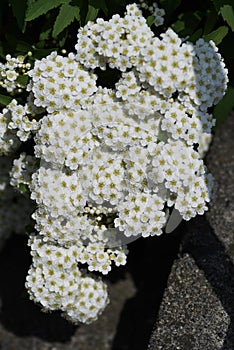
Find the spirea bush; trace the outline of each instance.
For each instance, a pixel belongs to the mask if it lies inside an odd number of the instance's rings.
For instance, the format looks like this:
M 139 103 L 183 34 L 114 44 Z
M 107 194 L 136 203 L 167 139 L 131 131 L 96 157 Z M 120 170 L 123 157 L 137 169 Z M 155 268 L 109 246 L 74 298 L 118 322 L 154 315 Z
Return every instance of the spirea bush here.
M 108 274 L 113 265 L 125 265 L 127 261 L 128 243 L 139 237 L 159 236 L 164 232 L 173 213 L 185 220 L 204 214 L 211 199 L 213 183 L 211 175 L 206 168 L 203 158 L 208 149 L 215 120 L 211 110 L 224 96 L 228 83 L 227 70 L 215 43 L 199 38 L 193 42 L 181 37 L 170 27 L 156 34 L 149 25 L 156 27 L 163 25 L 165 11 L 155 3 L 151 7 L 141 0 L 140 4 L 128 4 L 123 15 L 113 14 L 110 19 L 100 17 L 83 25 L 78 29 L 77 40 L 70 52 L 53 50 L 39 59 L 32 60 L 32 53 L 14 57 L 8 54 L 0 67 L 1 88 L 9 93 L 10 99 L 0 114 L 1 189 L 1 238 L 8 232 L 14 230 L 15 224 L 11 219 L 10 209 L 5 211 L 6 204 L 16 195 L 15 206 L 21 219 L 17 229 L 22 230 L 27 224 L 32 261 L 26 280 L 26 286 L 30 299 L 39 304 L 44 311 L 60 310 L 63 316 L 74 323 L 89 323 L 95 320 L 109 302 L 107 288 L 100 276 Z M 147 21 L 142 11 L 150 11 Z M 36 14 L 29 8 L 29 18 Z M 55 24 L 53 31 L 59 31 Z

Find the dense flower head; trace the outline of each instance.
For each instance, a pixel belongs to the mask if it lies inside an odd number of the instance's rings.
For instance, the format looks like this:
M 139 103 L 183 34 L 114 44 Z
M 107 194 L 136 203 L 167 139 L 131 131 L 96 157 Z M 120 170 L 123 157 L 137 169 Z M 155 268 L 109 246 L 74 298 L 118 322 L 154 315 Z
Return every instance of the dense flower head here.
M 29 243 L 31 248 L 32 262 L 26 284 L 31 299 L 40 304 L 44 310 L 61 310 L 62 314 L 74 323 L 90 323 L 101 313 L 108 301 L 106 285 L 90 273 L 108 274 L 114 264 L 118 266 L 126 264 L 128 250 L 126 244 L 139 237 L 161 235 L 174 209 L 186 221 L 208 210 L 212 189 L 212 177 L 208 172 L 202 159 L 209 145 L 212 127 L 215 123 L 210 107 L 219 102 L 225 92 L 228 80 L 225 65 L 214 43 L 200 39 L 194 44 L 187 42 L 170 29 L 156 37 L 136 4 L 127 5 L 125 16 L 113 15 L 109 21 L 99 18 L 79 29 L 75 53 L 69 53 L 66 57 L 54 52 L 40 60 L 36 60 L 34 67 L 28 73 L 30 79 L 27 89 L 29 96 L 26 104 L 22 105 L 13 99 L 0 116 L 0 152 L 5 155 L 32 137 L 34 146 L 34 155 L 27 155 L 24 151 L 12 164 L 10 184 L 22 191 L 26 187 L 37 207 L 32 216 L 35 222 L 35 232 L 30 234 Z M 111 88 L 99 86 L 99 70 L 118 71 L 118 78 Z M 161 24 L 164 11 L 158 8 L 156 2 L 150 8 L 141 1 L 142 10 L 154 13 L 155 25 Z
M 75 56 L 71 53 L 66 57 L 57 54 L 57 52 L 53 52 L 48 56 L 41 60 L 36 61 L 33 69 L 27 74 L 32 78 L 31 82 L 28 86 L 28 90 L 33 92 L 34 98 L 35 98 L 34 103 L 37 107 L 41 107 L 46 108 L 48 112 L 52 112 L 60 110 L 73 109 L 85 105 L 89 97 L 97 90 L 96 83 L 96 76 L 88 72 L 75 60 Z
M 106 306 L 108 302 L 107 288 L 105 284 L 99 279 L 89 276 L 79 270 L 76 261 L 76 256 L 77 252 L 73 247 L 65 248 L 43 242 L 32 234 L 29 242 L 33 259 L 33 263 L 29 271 L 26 282 L 26 286 L 28 290 L 30 298 L 42 305 L 44 311 L 61 310 L 64 317 L 76 324 L 77 322 L 89 323 L 94 321 Z

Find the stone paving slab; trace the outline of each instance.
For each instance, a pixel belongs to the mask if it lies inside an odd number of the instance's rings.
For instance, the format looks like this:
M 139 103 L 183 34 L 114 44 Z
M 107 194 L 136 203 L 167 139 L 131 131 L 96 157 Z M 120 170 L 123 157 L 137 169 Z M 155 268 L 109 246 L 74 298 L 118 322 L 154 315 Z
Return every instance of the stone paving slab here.
M 180 225 L 184 233 L 178 259 L 174 262 L 153 331 L 148 346 L 148 350 L 157 350 L 161 349 L 168 350 L 180 349 L 207 350 L 234 350 L 234 344 L 234 213 L 234 115 L 231 115 L 222 126 L 217 129 L 215 136 L 206 161 L 209 169 L 213 174 L 216 186 L 216 192 L 209 211 L 205 216 L 197 218 L 188 223 Z

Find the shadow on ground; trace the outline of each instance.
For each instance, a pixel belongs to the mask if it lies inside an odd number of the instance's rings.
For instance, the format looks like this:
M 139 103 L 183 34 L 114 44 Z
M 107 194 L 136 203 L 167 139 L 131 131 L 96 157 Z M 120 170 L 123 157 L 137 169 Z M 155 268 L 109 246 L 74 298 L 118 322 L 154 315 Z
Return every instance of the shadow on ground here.
M 48 314 L 42 313 L 38 307 L 33 302 L 29 300 L 28 295 L 24 287 L 25 279 L 29 267 L 31 263 L 29 251 L 27 248 L 27 237 L 14 235 L 8 240 L 0 256 L 0 296 L 2 304 L 1 306 L 0 321 L 5 328 L 19 337 L 34 336 L 52 342 L 67 342 L 77 329 L 59 316 L 61 315 L 54 313 Z
M 182 225 L 172 234 L 149 238 L 145 239 L 141 238 L 130 245 L 130 250 L 127 270 L 131 273 L 136 287 L 136 294 L 126 302 L 122 312 L 113 342 L 112 350 L 142 350 L 147 349 L 149 339 L 162 298 L 167 281 L 173 262 L 177 255 L 181 239 Z
M 133 280 L 136 287 L 136 293 L 133 298 L 129 299 L 122 310 L 115 336 L 112 342 L 113 346 L 113 350 L 129 349 L 140 350 L 146 349 L 157 311 L 159 307 L 167 280 L 173 261 L 177 255 L 181 238 L 181 229 L 177 229 L 173 234 L 158 237 L 143 239 L 139 239 L 129 245 L 130 252 L 127 266 L 123 268 L 115 268 L 107 278 L 113 286 L 120 279 L 125 278 L 127 271 Z M 0 321 L 4 328 L 19 337 L 35 337 L 51 343 L 68 343 L 78 328 L 73 326 L 65 320 L 57 313 L 45 314 L 29 299 L 24 287 L 25 277 L 31 262 L 29 251 L 27 248 L 27 239 L 23 236 L 14 236 L 7 241 L 0 257 L 0 297 L 2 301 L 2 306 L 0 316 Z M 113 321 L 108 318 L 107 322 Z

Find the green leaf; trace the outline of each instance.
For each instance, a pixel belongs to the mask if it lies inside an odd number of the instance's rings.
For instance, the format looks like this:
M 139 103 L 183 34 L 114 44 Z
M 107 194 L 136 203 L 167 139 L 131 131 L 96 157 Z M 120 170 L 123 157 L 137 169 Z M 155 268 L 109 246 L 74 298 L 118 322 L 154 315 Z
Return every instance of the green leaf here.
M 204 35 L 206 35 L 212 31 L 218 19 L 217 18 L 217 11 L 216 13 L 215 9 L 208 9 L 206 16 L 206 20 L 204 26 Z
M 51 30 L 51 28 L 49 28 L 44 30 L 40 33 L 39 40 L 39 41 L 48 40 L 50 36 Z
M 29 189 L 27 184 L 21 183 L 19 183 L 19 188 L 20 192 L 25 193 L 29 193 Z
M 79 21 L 82 27 L 83 26 L 86 24 L 86 18 L 88 11 L 88 1 L 86 0 L 71 0 L 70 5 L 74 6 L 78 6 L 80 11 L 79 13 L 80 19 Z
M 170 16 L 180 5 L 182 0 L 161 0 L 160 3 L 162 8 L 165 10 L 166 14 L 166 15 Z
M 19 52 L 24 54 L 28 52 L 29 51 L 31 51 L 32 47 L 30 44 L 22 40 L 18 40 L 17 43 L 16 48 L 16 52 Z
M 55 38 L 59 34 L 69 25 L 73 22 L 75 18 L 79 20 L 80 19 L 79 14 L 79 7 L 75 6 L 72 6 L 68 4 L 65 4 L 61 6 L 59 13 L 54 24 L 52 36 Z
M 181 33 L 180 32 L 185 29 L 185 25 L 184 21 L 179 20 L 174 23 L 172 25 L 173 30 L 177 33 Z
M 154 24 L 155 18 L 154 16 L 148 16 L 146 20 L 148 26 L 150 27 Z
M 204 36 L 203 35 L 204 40 L 208 42 L 208 41 L 213 40 L 216 45 L 220 44 L 225 36 L 227 35 L 228 31 L 228 27 L 226 26 L 220 26 L 217 30 L 213 31 L 210 33 Z
M 19 75 L 16 80 L 18 83 L 24 85 L 22 86 L 26 86 L 29 80 L 29 76 L 27 75 Z
M 89 21 L 94 21 L 97 17 L 99 11 L 100 10 L 90 5 L 88 6 L 88 10 L 85 21 L 87 23 Z
M 230 30 L 228 34 L 226 37 L 225 37 L 220 46 L 219 47 L 221 53 L 222 51 L 222 56 L 224 57 L 225 61 L 229 60 L 233 60 L 234 58 L 234 51 L 233 38 L 233 34 Z M 234 69 L 234 65 L 232 63 L 232 65 Z M 229 69 L 231 68 L 230 66 Z
M 233 6 L 229 5 L 225 5 L 220 8 L 220 12 L 223 18 L 228 24 L 231 28 L 233 32 L 234 30 L 234 10 Z
M 1 105 L 5 106 L 9 104 L 13 98 L 13 97 L 8 96 L 0 94 L 0 105 Z
M 215 7 L 217 11 L 218 12 L 219 12 L 221 7 L 225 5 L 229 5 L 227 4 L 231 5 L 233 4 L 233 0 L 211 0 Z
M 167 132 L 160 129 L 158 133 L 158 137 L 157 137 L 159 141 L 167 142 L 166 141 L 168 140 L 168 134 Z
M 186 38 L 192 36 L 196 30 L 197 30 L 201 23 L 204 13 L 201 11 L 191 11 L 183 13 L 177 16 L 178 20 L 171 25 L 171 26 L 176 33 L 180 34 L 180 36 Z
M 26 15 L 26 21 L 30 21 L 35 19 L 42 15 L 47 13 L 48 11 L 53 9 L 61 5 L 69 2 L 71 0 L 38 0 L 32 3 L 29 1 Z
M 22 1 L 16 0 L 9 0 L 9 4 L 11 5 L 13 14 L 17 21 L 18 26 L 21 31 L 24 32 L 26 25 L 25 21 L 25 17 L 27 5 L 27 0 L 20 0 Z
M 95 8 L 96 9 L 101 9 L 104 13 L 106 15 L 108 14 L 108 10 L 107 6 L 105 2 L 105 0 L 89 0 L 89 4 Z
M 33 57 L 35 57 L 37 59 L 41 59 L 45 57 L 50 54 L 50 53 L 54 51 L 58 51 L 58 47 L 54 47 L 54 48 L 45 49 L 41 48 L 35 48 L 33 52 Z
M 221 101 L 215 106 L 213 114 L 216 120 L 216 127 L 218 127 L 226 118 L 230 113 L 232 110 L 234 106 L 234 87 L 230 86 L 229 86 L 225 95 Z
M 200 28 L 194 32 L 189 38 L 189 41 L 193 43 L 194 43 L 200 38 L 201 38 L 203 30 L 201 29 L 203 28 Z

